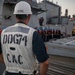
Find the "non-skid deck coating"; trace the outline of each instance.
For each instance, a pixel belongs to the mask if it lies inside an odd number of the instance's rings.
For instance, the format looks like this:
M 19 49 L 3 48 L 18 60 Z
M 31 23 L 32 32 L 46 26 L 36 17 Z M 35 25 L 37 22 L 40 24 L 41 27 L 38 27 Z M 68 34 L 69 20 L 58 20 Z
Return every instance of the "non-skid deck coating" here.
M 49 66 L 48 70 L 47 75 L 75 75 L 75 58 L 63 57 L 59 56 L 55 56 L 49 55 Z M 5 68 L 4 64 L 0 64 L 0 75 L 2 75 L 3 72 Z
M 0 63 L 0 75 L 2 75 L 4 70 L 5 70 L 5 65 Z

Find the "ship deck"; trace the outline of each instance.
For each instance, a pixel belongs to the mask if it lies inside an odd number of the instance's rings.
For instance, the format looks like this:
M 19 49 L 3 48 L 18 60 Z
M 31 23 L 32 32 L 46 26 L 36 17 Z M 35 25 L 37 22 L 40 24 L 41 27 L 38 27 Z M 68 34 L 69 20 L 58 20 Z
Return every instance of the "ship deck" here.
M 48 70 L 47 75 L 75 75 L 75 58 L 65 57 L 54 55 L 49 55 L 49 66 Z M 0 75 L 2 75 L 3 72 L 5 68 L 4 64 L 0 64 Z

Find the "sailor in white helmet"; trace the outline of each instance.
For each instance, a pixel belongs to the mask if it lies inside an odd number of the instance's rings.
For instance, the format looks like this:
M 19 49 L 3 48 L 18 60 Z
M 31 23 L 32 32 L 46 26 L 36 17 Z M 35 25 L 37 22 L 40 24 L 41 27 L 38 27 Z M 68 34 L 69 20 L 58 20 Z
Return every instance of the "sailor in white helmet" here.
M 17 3 L 14 10 L 14 13 L 16 17 L 17 23 L 14 25 L 8 27 L 2 31 L 1 35 L 0 50 L 0 62 L 4 62 L 6 67 L 6 71 L 5 75 L 30 75 L 34 74 L 36 68 L 35 63 L 36 65 L 36 57 L 38 61 L 39 61 L 40 65 L 40 75 L 46 75 L 48 68 L 48 63 L 49 65 L 48 59 L 49 57 L 46 51 L 46 48 L 43 41 L 39 35 L 36 31 L 36 30 L 28 26 L 28 23 L 30 19 L 32 13 L 30 5 L 26 2 L 25 1 L 21 1 Z

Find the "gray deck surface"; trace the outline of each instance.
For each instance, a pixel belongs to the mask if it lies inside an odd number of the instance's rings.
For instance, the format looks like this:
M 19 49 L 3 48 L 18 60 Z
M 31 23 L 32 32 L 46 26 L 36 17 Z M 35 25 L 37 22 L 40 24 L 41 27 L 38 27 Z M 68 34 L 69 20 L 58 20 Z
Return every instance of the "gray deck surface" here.
M 0 63 L 0 75 L 2 75 L 4 70 L 5 70 L 5 65 Z

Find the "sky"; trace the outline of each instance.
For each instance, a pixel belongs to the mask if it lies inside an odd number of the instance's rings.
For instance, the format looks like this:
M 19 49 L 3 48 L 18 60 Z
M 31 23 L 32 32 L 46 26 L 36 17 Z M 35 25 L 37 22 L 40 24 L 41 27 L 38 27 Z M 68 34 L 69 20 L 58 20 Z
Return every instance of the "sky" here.
M 72 15 L 70 16 L 75 15 L 75 0 L 53 0 L 49 0 L 52 2 L 53 1 L 53 3 L 59 2 L 58 3 L 58 5 L 61 6 L 61 11 L 63 16 L 65 13 L 65 9 L 68 9 L 68 15 Z M 40 1 L 42 0 L 37 0 Z
M 72 16 L 74 13 L 75 15 L 75 0 L 53 0 L 54 3 L 58 2 L 58 5 L 60 5 L 62 9 L 62 15 L 66 14 L 65 13 L 65 9 L 68 9 L 68 14 Z M 50 0 L 50 1 L 51 1 L 52 0 Z

